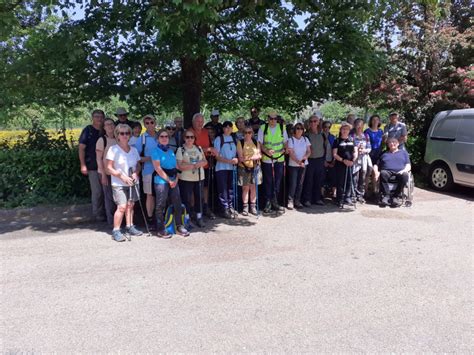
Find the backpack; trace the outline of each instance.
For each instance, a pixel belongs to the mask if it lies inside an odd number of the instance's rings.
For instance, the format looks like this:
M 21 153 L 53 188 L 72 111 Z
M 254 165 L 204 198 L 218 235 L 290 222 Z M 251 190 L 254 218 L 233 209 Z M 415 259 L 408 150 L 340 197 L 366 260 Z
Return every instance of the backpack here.
M 231 133 L 232 141 L 232 142 L 225 142 L 223 134 L 222 134 L 216 137 L 220 138 L 221 146 L 220 145 L 219 155 L 224 145 L 225 144 L 231 144 L 233 142 L 234 144 L 237 148 L 237 138 L 235 133 Z
M 165 216 L 165 229 L 167 233 L 172 234 L 176 234 L 176 222 L 174 216 L 174 210 L 173 205 L 169 205 L 166 211 Z M 186 208 L 184 204 L 181 204 L 181 206 L 182 212 L 180 217 L 181 219 L 181 223 L 186 229 L 190 230 L 192 226 L 191 225 L 189 216 Z

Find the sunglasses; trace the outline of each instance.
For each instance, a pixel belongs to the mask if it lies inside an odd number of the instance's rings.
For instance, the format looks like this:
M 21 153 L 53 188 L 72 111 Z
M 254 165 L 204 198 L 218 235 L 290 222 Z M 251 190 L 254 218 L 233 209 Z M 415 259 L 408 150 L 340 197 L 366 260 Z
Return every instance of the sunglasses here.
M 331 128 L 331 126 L 325 126 L 322 128 L 327 129 Z
M 116 117 L 127 117 L 127 114 L 121 114 Z
M 301 127 L 296 127 L 295 130 L 305 130 Z
M 169 138 L 169 136 L 167 135 L 160 135 L 159 138 Z
M 147 121 L 146 123 L 145 121 L 145 125 L 152 125 L 156 123 L 153 121 Z
M 195 139 L 195 137 L 193 136 L 185 136 L 186 139 Z
M 246 131 L 245 134 L 253 134 L 253 131 Z
M 270 117 L 267 119 L 272 120 L 277 120 L 277 118 L 275 117 Z
M 128 132 L 124 132 L 122 131 L 118 133 L 120 134 L 118 135 L 125 136 L 130 136 L 130 132 L 126 131 Z
M 177 129 L 174 127 L 166 127 L 167 130 L 173 130 L 173 131 Z

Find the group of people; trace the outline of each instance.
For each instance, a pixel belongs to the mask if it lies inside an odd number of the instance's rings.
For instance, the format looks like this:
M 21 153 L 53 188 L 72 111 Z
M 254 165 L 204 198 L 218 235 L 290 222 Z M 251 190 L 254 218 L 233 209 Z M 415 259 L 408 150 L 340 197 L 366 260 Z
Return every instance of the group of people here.
M 374 187 L 380 186 L 380 206 L 400 206 L 403 188 L 407 182 L 410 169 L 409 156 L 405 149 L 407 134 L 406 126 L 400 122 L 397 113 L 390 113 L 390 121 L 382 131 L 380 117 L 373 114 L 368 123 L 368 128 L 364 130 L 365 121 L 350 114 L 342 124 L 337 137 L 330 133 L 331 122 L 323 120 L 315 113 L 306 121 L 286 125 L 282 117 L 273 112 L 268 113 L 266 121 L 260 119 L 258 108 L 252 107 L 249 120 L 239 116 L 234 123 L 230 121 L 219 122 L 220 111 L 212 110 L 210 123 L 205 124 L 204 114 L 196 113 L 192 119 L 192 126 L 185 129 L 179 116 L 159 130 L 154 115 L 145 115 L 142 120 L 145 132 L 137 121 L 129 121 L 127 110 L 120 108 L 116 111 L 117 120 L 106 118 L 102 110 L 92 112 L 92 124 L 84 128 L 79 139 L 79 155 L 82 173 L 88 176 L 91 188 L 93 216 L 113 226 L 112 238 L 119 242 L 143 233 L 134 225 L 134 204 L 143 196 L 147 226 L 153 227 L 158 237 L 170 239 L 171 235 L 166 229 L 164 217 L 167 206 L 172 206 L 177 235 L 188 236 L 189 232 L 182 217 L 184 209 L 196 227 L 205 227 L 204 218 L 215 219 L 215 213 L 226 219 L 236 218 L 239 209 L 242 215 L 259 215 L 259 207 L 263 206 L 263 214 L 281 214 L 287 209 L 300 209 L 316 205 L 324 206 L 324 194 L 329 194 L 340 207 L 366 202 L 370 181 Z M 389 191 L 392 179 L 396 180 L 396 191 Z M 120 229 L 125 215 L 125 230 Z

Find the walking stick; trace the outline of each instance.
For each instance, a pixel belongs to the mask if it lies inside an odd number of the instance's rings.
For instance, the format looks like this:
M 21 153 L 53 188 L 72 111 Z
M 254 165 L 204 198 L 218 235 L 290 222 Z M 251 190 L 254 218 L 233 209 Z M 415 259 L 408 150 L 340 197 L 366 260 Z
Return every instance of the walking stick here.
M 199 199 L 200 217 L 199 215 L 198 219 L 202 218 L 203 211 L 202 198 L 202 190 L 201 173 L 201 169 L 199 166 L 198 171 L 199 195 Z
M 347 182 L 348 170 L 349 170 L 347 166 L 345 166 L 345 175 L 343 188 L 342 195 L 342 199 L 340 208 L 344 208 L 344 204 L 346 196 L 346 188 Z
M 254 171 L 254 176 L 256 195 L 256 206 L 257 220 L 259 217 L 259 205 L 258 188 L 258 173 L 259 165 L 257 164 L 255 164 Z
M 350 182 L 351 194 L 351 198 L 355 209 L 357 208 L 356 205 L 356 199 L 354 198 L 355 194 L 355 189 L 354 184 L 352 170 L 353 172 L 353 167 L 350 167 L 350 173 L 351 177 Z
M 235 165 L 233 168 L 233 184 L 234 196 L 233 200 L 234 206 L 234 220 L 237 216 L 237 204 L 238 200 L 237 183 L 237 169 Z

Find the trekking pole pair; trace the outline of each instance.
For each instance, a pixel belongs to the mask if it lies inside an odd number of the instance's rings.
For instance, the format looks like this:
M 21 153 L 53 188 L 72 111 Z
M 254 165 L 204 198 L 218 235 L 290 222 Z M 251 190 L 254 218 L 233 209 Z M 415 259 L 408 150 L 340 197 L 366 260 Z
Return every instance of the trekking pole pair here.
M 129 203 L 133 202 L 132 192 L 133 194 L 132 186 L 134 186 L 136 194 L 138 198 L 139 203 L 143 219 L 146 229 L 148 238 L 151 235 L 145 214 L 141 199 L 140 200 L 140 195 L 138 187 L 138 183 L 134 180 L 133 181 L 133 185 L 129 185 Z M 132 177 L 133 171 L 133 170 L 130 166 L 129 171 L 129 177 Z M 129 241 L 131 240 L 130 238 Z

